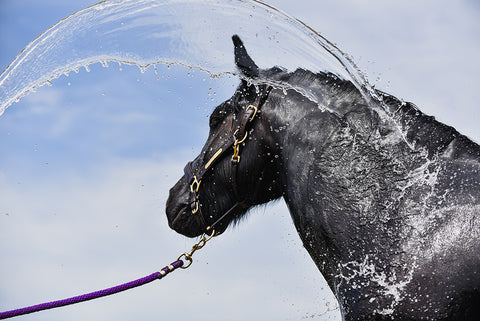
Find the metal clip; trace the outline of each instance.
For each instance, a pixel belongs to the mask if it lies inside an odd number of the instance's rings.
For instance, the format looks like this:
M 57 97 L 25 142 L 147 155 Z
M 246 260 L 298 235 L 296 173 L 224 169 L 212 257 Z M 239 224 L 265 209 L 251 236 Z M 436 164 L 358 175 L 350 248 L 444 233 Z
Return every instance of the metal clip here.
M 240 162 L 239 149 L 239 145 L 245 141 L 248 135 L 248 132 L 246 132 L 244 137 L 240 140 L 239 141 L 236 137 L 237 132 L 238 134 L 239 129 L 237 129 L 234 133 L 235 142 L 234 143 L 233 147 L 234 149 L 232 158 L 232 162 L 234 162 L 238 164 Z
M 234 144 L 234 150 L 232 158 L 232 162 L 236 163 L 238 164 L 240 160 L 239 151 L 239 146 L 236 144 Z
M 195 252 L 200 249 L 204 247 L 208 241 L 210 241 L 213 237 L 217 236 L 215 230 L 213 230 L 211 235 L 207 235 L 205 232 L 201 237 L 200 240 L 195 244 L 193 246 L 191 250 L 180 255 L 177 260 L 182 260 L 180 259 L 184 257 L 188 262 L 188 263 L 180 268 L 185 269 L 187 268 L 193 263 L 193 259 L 192 257 Z

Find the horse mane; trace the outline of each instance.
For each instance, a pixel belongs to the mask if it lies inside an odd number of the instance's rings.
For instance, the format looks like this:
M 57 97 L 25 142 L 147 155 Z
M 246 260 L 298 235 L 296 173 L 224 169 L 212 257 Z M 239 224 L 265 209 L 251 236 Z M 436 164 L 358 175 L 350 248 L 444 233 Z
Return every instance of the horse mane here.
M 417 146 L 425 147 L 430 156 L 440 153 L 443 157 L 456 158 L 476 158 L 480 157 L 480 146 L 464 135 L 460 133 L 453 127 L 445 124 L 436 120 L 434 116 L 427 115 L 421 111 L 417 106 L 410 102 L 404 102 L 389 94 L 377 90 L 377 94 L 382 98 L 384 105 L 389 109 L 392 116 L 405 130 L 406 137 L 407 141 Z
M 345 80 L 330 72 L 320 72 L 316 73 L 300 68 L 291 73 L 282 73 L 279 80 L 292 86 L 300 89 L 315 98 L 316 102 L 326 109 L 342 117 L 347 113 L 356 108 L 357 106 L 367 104 L 359 91 L 352 82 Z
M 420 111 L 418 107 L 410 102 L 406 102 L 380 90 L 376 90 L 377 95 L 382 99 L 381 104 L 391 119 L 402 132 L 408 144 L 416 149 L 423 148 L 427 151 L 429 156 L 440 155 L 447 157 L 457 158 L 461 157 L 472 158 L 480 158 L 480 146 L 467 137 L 461 134 L 454 128 L 438 121 L 432 116 L 427 115 Z M 278 73 L 275 78 L 294 87 L 300 88 L 318 99 L 320 106 L 348 121 L 351 114 L 369 112 L 372 116 L 376 114 L 366 101 L 357 87 L 351 82 L 341 78 L 330 72 L 320 72 L 316 73 L 303 69 L 298 69 L 291 73 L 279 72 L 277 68 L 274 73 Z M 381 125 L 376 119 L 377 125 Z M 363 117 L 363 121 L 367 118 Z

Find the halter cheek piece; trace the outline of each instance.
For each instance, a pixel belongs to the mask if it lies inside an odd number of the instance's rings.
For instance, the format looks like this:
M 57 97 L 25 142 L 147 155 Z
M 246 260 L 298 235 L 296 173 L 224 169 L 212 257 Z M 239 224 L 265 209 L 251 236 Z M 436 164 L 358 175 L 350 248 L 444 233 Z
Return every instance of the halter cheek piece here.
M 198 217 L 199 222 L 206 232 L 213 231 L 214 226 L 218 224 L 226 218 L 241 212 L 245 210 L 251 206 L 251 202 L 247 199 L 240 196 L 237 184 L 237 177 L 238 165 L 240 161 L 240 144 L 244 143 L 248 135 L 248 131 L 258 112 L 272 88 L 268 85 L 257 97 L 253 104 L 249 105 L 246 109 L 231 140 L 226 141 L 203 166 L 195 170 L 192 165 L 192 162 L 187 163 L 184 169 L 185 178 L 190 187 L 190 205 L 192 214 Z M 235 204 L 219 218 L 209 225 L 206 221 L 201 209 L 199 197 L 199 192 L 202 179 L 206 173 L 208 173 L 212 166 L 229 153 L 233 146 L 233 154 L 231 160 L 232 165 L 231 170 L 232 185 L 235 196 L 237 200 Z

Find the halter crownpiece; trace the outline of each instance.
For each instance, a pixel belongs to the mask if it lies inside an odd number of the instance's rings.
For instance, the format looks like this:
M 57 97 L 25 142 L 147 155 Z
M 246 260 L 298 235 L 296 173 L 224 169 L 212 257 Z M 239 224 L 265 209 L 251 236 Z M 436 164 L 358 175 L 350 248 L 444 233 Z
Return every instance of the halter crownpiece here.
M 271 86 L 267 86 L 263 91 L 263 95 L 259 94 L 254 102 L 246 108 L 242 118 L 235 131 L 231 140 L 226 141 L 203 166 L 201 166 L 195 170 L 192 165 L 192 162 L 188 162 L 184 169 L 185 178 L 190 187 L 190 207 L 193 215 L 197 215 L 200 222 L 206 232 L 212 231 L 213 227 L 229 216 L 244 210 L 251 206 L 246 198 L 241 198 L 238 191 L 237 180 L 237 167 L 240 161 L 240 145 L 245 142 L 248 135 L 249 128 L 253 122 L 266 98 L 271 90 Z M 218 219 L 210 225 L 207 224 L 201 210 L 199 195 L 200 185 L 205 174 L 211 169 L 213 164 L 222 159 L 225 154 L 229 152 L 233 146 L 233 154 L 231 159 L 232 169 L 232 187 L 237 200 L 235 204 Z

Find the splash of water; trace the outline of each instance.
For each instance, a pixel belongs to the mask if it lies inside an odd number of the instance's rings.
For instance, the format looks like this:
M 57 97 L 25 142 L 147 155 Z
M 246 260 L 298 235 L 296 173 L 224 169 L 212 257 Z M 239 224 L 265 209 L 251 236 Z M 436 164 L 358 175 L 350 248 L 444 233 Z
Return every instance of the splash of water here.
M 157 64 L 175 64 L 206 71 L 213 77 L 220 77 L 225 74 L 236 74 L 236 68 L 231 58 L 231 35 L 238 34 L 247 45 L 259 66 L 267 68 L 277 65 L 292 71 L 298 68 L 304 68 L 314 72 L 329 71 L 353 82 L 369 101 L 374 92 L 363 75 L 349 57 L 324 37 L 305 24 L 274 8 L 256 0 L 203 1 L 187 0 L 107 0 L 77 12 L 61 20 L 30 43 L 14 60 L 0 76 L 0 115 L 13 103 L 25 95 L 61 76 L 78 71 L 83 67 L 88 71 L 90 64 L 99 63 L 107 68 L 112 61 L 121 65 L 137 65 L 142 72 Z

